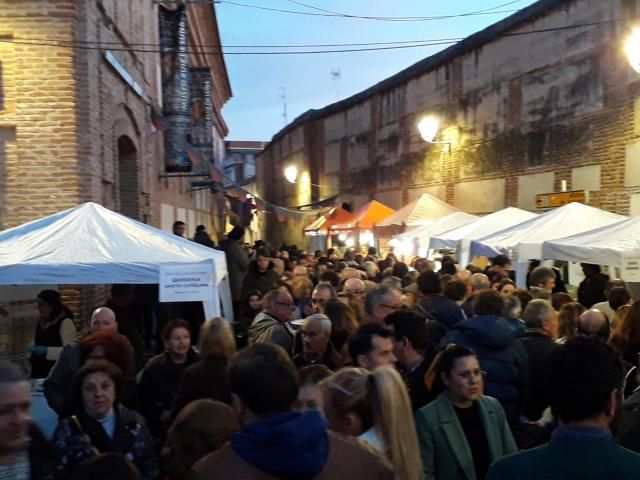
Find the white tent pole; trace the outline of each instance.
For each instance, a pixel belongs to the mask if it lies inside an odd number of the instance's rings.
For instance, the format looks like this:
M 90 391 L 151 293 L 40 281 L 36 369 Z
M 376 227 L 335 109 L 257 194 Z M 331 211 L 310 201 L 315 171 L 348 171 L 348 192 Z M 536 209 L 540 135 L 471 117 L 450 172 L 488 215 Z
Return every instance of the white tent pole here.
M 462 268 L 466 267 L 469 263 L 470 257 L 470 240 L 463 239 L 460 243 L 458 249 L 458 263 Z
M 526 290 L 527 286 L 526 285 L 527 271 L 528 263 L 517 262 L 515 266 L 516 278 L 516 282 L 517 288 Z

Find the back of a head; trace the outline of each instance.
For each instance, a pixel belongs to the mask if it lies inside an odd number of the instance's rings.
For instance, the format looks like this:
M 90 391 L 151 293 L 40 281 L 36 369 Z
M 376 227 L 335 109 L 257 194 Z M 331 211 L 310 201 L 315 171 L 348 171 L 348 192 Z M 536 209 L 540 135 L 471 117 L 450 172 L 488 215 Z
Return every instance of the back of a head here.
M 504 307 L 502 317 L 508 319 L 520 319 L 523 311 L 521 303 L 518 297 L 513 295 L 509 295 L 507 296 L 503 296 Z
M 392 270 L 393 276 L 397 277 L 401 279 L 408 273 L 408 266 L 403 262 L 396 262 L 394 265 Z
M 540 299 L 536 299 L 529 302 L 522 314 L 522 318 L 529 329 L 539 329 L 543 328 L 543 324 L 552 317 L 554 311 L 552 306 L 548 301 Z
M 456 264 L 451 261 L 443 261 L 440 271 L 438 272 L 441 276 L 446 274 L 450 275 L 454 275 L 457 273 L 457 269 Z
M 524 310 L 528 304 L 533 298 L 529 292 L 525 290 L 521 289 L 517 289 L 511 293 L 512 296 L 516 296 L 520 301 L 521 307 Z
M 579 336 L 569 340 L 564 344 L 557 347 L 550 356 L 547 371 L 547 385 L 548 397 L 553 414 L 562 421 L 569 422 L 575 422 L 589 419 L 603 412 L 607 409 L 611 392 L 615 389 L 622 389 L 625 371 L 621 358 L 612 347 L 599 339 Z
M 566 293 L 562 292 L 556 292 L 551 295 L 551 303 L 556 311 L 559 311 L 564 304 L 573 303 L 574 301 L 572 297 Z
M 438 274 L 432 271 L 425 271 L 419 275 L 417 281 L 418 287 L 421 293 L 426 294 L 437 294 L 441 293 L 441 283 Z
M 245 230 L 244 227 L 238 226 L 234 226 L 232 230 L 227 234 L 227 237 L 232 240 L 241 240 L 245 234 Z
M 88 479 L 95 480 L 111 480 L 115 478 L 119 480 L 137 480 L 141 478 L 137 469 L 123 454 L 114 452 L 107 452 L 91 457 L 79 464 L 73 472 L 72 480 L 84 480 Z
M 486 290 L 490 288 L 490 283 L 489 279 L 486 274 L 480 273 L 473 273 L 470 278 L 469 282 L 474 292 L 480 292 L 478 291 Z
M 610 324 L 605 314 L 597 309 L 589 309 L 580 315 L 578 322 L 578 332 L 583 335 L 598 337 L 605 341 L 608 340 L 610 333 Z
M 368 355 L 371 351 L 373 347 L 372 344 L 373 337 L 377 336 L 383 338 L 391 338 L 392 332 L 388 329 L 377 323 L 366 323 L 368 324 L 361 325 L 350 338 L 348 346 L 351 359 L 355 362 L 359 355 Z
M 401 310 L 392 313 L 385 318 L 385 323 L 393 328 L 393 335 L 398 342 L 405 337 L 411 345 L 413 349 L 422 354 L 431 349 L 432 345 L 428 333 L 426 323 L 423 317 L 414 312 Z
M 610 289 L 608 295 L 608 302 L 611 308 L 614 312 L 620 307 L 627 304 L 631 299 L 629 292 L 625 287 L 621 286 L 617 286 Z
M 509 257 L 503 254 L 499 254 L 491 259 L 491 266 L 507 267 L 511 265 L 511 261 L 510 261 Z
M 298 390 L 298 374 L 295 366 L 283 348 L 269 342 L 248 347 L 236 354 L 229 367 L 229 378 L 231 391 L 239 397 L 256 416 L 263 416 L 290 411 L 297 398 Z
M 172 424 L 167 436 L 167 444 L 162 453 L 164 468 L 171 478 L 182 479 L 194 463 L 209 453 L 215 451 L 227 442 L 232 434 L 240 430 L 240 424 L 234 411 L 230 406 L 221 402 L 208 399 L 200 399 L 187 404 L 180 412 Z
M 329 368 L 322 364 L 314 364 L 303 367 L 298 371 L 299 377 L 299 384 L 301 388 L 307 386 L 315 386 L 321 383 L 325 379 L 331 376 L 333 373 Z
M 235 340 L 232 329 L 228 322 L 220 317 L 215 317 L 206 321 L 202 326 L 200 330 L 199 343 L 200 358 L 204 360 L 217 358 L 229 360 L 236 352 Z
M 460 280 L 453 280 L 448 282 L 445 286 L 444 291 L 444 295 L 448 298 L 453 301 L 462 301 L 465 297 L 467 293 L 467 288 L 464 282 Z
M 336 272 L 332 270 L 328 270 L 322 273 L 319 280 L 322 282 L 327 282 L 335 289 L 339 288 L 340 282 L 340 275 Z
M 493 290 L 485 290 L 478 293 L 474 298 L 472 308 L 475 315 L 486 315 L 501 316 L 504 308 L 504 304 L 502 296 L 497 292 Z

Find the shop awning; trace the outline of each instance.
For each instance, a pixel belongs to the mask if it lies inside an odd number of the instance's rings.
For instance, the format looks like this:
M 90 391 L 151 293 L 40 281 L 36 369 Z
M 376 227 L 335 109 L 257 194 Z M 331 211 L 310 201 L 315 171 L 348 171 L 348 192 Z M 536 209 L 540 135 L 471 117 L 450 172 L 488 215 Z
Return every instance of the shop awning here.
M 396 212 L 389 207 L 377 201 L 373 200 L 363 206 L 354 213 L 351 218 L 342 223 L 337 223 L 330 229 L 333 231 L 353 230 L 357 228 L 361 230 L 371 230 L 376 225 Z

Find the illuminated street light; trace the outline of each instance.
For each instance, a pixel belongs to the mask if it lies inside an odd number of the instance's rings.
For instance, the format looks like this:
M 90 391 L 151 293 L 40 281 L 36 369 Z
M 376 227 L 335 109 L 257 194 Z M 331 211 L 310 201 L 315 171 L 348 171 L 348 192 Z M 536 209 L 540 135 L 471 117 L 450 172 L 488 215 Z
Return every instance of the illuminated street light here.
M 436 136 L 440 127 L 440 123 L 438 119 L 434 116 L 427 116 L 422 118 L 418 124 L 418 128 L 421 136 L 424 141 L 428 143 L 433 143 Z
M 635 28 L 630 36 L 627 40 L 625 44 L 624 49 L 628 59 L 630 65 L 636 72 L 640 73 L 640 28 Z
M 296 166 L 294 165 L 289 165 L 284 171 L 285 178 L 291 183 L 298 183 L 296 182 L 298 175 L 298 170 Z

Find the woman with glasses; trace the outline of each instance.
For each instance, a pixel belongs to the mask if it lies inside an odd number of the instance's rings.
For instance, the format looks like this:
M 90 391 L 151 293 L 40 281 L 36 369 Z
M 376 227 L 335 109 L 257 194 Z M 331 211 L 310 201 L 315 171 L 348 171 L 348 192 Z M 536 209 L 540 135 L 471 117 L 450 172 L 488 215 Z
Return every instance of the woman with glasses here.
M 448 345 L 435 359 L 426 377 L 430 390 L 436 393 L 441 391 L 437 399 L 416 412 L 416 426 L 419 440 L 425 480 L 475 480 L 484 479 L 491 464 L 506 455 L 518 451 L 515 442 L 506 420 L 505 414 L 500 404 L 496 399 L 483 395 L 484 380 L 477 357 L 471 349 L 461 345 Z

